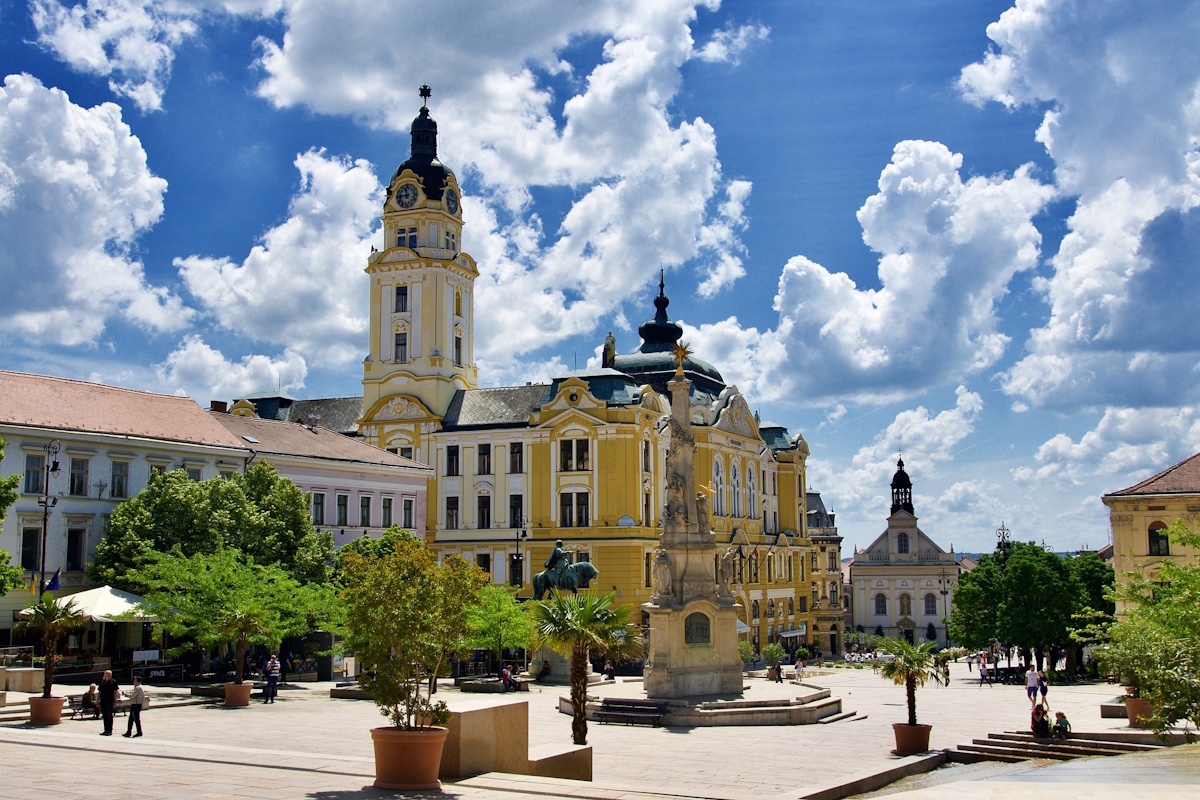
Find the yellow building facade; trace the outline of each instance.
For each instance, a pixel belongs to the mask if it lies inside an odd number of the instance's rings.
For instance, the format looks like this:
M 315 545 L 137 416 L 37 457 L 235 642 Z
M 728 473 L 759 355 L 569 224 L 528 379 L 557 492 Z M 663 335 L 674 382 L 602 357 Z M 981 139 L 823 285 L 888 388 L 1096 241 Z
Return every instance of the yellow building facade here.
M 425 530 L 428 544 L 440 554 L 459 553 L 490 573 L 496 582 L 529 586 L 560 538 L 575 560 L 589 560 L 600 570 L 592 589 L 616 593 L 619 601 L 639 608 L 651 596 L 651 556 L 662 530 L 670 399 L 665 386 L 676 366 L 670 353 L 683 331 L 666 313 L 668 302 L 661 279 L 653 317 L 640 327 L 641 347 L 622 356 L 611 334 L 605 339 L 601 367 L 572 372 L 544 384 L 479 389 L 473 355 L 475 261 L 458 249 L 463 223 L 457 178 L 437 157 L 437 126 L 424 105 L 412 125 L 412 154 L 392 175 L 382 213 L 384 245 L 370 254 L 370 348 L 364 364 L 361 435 L 372 444 L 431 465 Z M 732 546 L 739 557 L 739 580 L 735 583 L 744 635 L 756 643 L 815 644 L 825 653 L 837 652 L 843 639 L 837 622 L 816 623 L 822 604 L 831 606 L 826 579 L 840 562 L 840 539 L 809 540 L 805 523 L 805 460 L 810 452 L 804 438 L 760 421 L 734 386 L 727 386 L 713 366 L 691 356 L 685 362 L 694 435 L 696 483 L 710 494 L 711 524 L 721 552 Z
M 1185 460 L 1133 486 L 1102 496 L 1103 503 L 1109 507 L 1113 541 L 1113 564 L 1117 582 L 1129 573 L 1143 568 L 1150 577 L 1156 574 L 1161 563 L 1169 559 L 1181 564 L 1196 563 L 1200 555 L 1195 548 L 1182 546 L 1169 540 L 1164 531 L 1175 521 L 1182 518 L 1192 529 L 1200 529 L 1200 453 Z

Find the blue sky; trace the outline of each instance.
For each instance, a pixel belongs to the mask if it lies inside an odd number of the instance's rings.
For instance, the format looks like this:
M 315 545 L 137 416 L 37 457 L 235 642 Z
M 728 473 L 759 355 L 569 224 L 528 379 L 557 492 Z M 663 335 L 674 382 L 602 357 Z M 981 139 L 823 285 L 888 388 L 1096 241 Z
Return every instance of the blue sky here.
M 896 2 L 537 0 L 516 4 L 266 0 L 174 0 L 170 3 L 36 0 L 0 6 L 0 281 L 0 367 L 191 395 L 200 403 L 279 388 L 298 398 L 358 394 L 367 325 L 365 259 L 378 236 L 383 183 L 405 156 L 420 83 L 430 83 L 442 154 L 465 186 L 463 247 L 479 261 L 476 356 L 484 386 L 543 380 L 593 360 L 610 329 L 623 353 L 633 349 L 663 267 L 671 308 L 699 356 L 716 365 L 764 417 L 805 435 L 811 449 L 810 483 L 836 511 L 847 549 L 868 544 L 886 524 L 888 483 L 902 449 L 924 531 L 960 551 L 991 550 L 1001 521 L 1018 537 L 1069 550 L 1110 540 L 1101 494 L 1125 487 L 1197 451 L 1197 254 L 1200 250 L 1200 4 L 1193 2 Z

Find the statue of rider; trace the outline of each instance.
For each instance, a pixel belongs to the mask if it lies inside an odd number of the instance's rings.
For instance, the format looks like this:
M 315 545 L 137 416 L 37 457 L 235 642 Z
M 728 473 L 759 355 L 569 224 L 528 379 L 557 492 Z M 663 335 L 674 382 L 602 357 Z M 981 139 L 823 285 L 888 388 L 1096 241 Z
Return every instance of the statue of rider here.
M 566 571 L 571 559 L 563 547 L 563 541 L 558 539 L 553 551 L 544 563 L 547 576 L 551 578 L 551 584 L 559 589 L 563 588 L 566 581 Z

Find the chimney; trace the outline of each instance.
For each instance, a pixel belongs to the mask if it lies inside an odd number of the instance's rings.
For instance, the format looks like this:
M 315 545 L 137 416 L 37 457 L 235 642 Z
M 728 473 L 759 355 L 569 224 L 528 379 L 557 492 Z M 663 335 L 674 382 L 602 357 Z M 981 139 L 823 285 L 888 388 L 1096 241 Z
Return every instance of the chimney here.
M 209 410 L 220 413 L 228 413 L 228 406 L 225 401 L 213 400 L 210 403 L 210 408 Z

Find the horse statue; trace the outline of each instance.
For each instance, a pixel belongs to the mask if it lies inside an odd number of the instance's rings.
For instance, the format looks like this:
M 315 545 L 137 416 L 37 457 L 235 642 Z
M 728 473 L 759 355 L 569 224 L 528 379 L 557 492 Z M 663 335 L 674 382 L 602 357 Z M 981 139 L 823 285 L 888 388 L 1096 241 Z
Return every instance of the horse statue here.
M 563 570 L 563 581 L 556 585 L 551 574 L 546 570 L 536 573 L 533 578 L 533 600 L 541 600 L 544 594 L 551 589 L 568 590 L 575 594 L 581 588 L 587 588 L 590 581 L 599 575 L 599 571 L 592 563 L 584 561 L 568 565 Z

